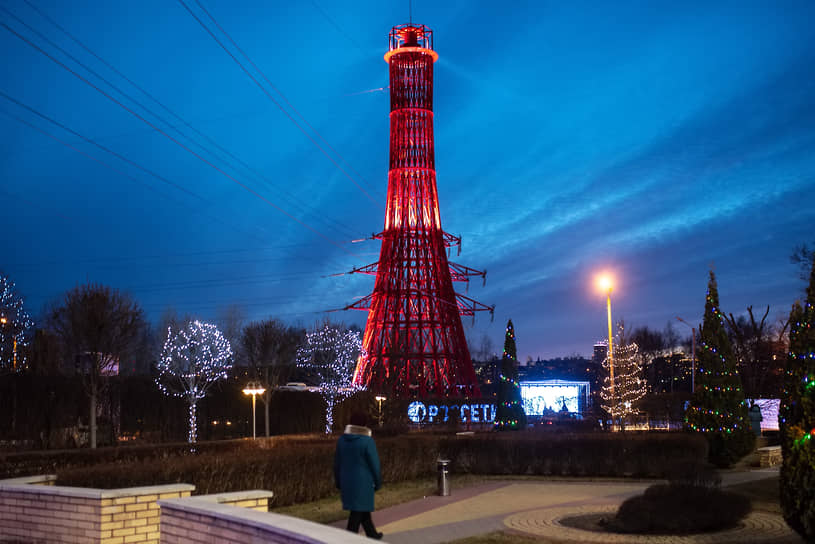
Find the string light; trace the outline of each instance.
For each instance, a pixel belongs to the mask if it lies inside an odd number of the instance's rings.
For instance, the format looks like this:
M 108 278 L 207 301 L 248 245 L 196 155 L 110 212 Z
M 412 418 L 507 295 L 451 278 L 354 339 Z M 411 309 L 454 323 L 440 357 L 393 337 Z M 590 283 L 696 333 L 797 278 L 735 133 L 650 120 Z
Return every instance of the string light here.
M 602 365 L 606 373 L 601 391 L 602 408 L 610 415 L 611 419 L 624 421 L 627 417 L 637 412 L 637 404 L 644 396 L 646 392 L 646 386 L 645 381 L 642 377 L 642 369 L 636 343 L 623 344 L 623 328 L 619 326 L 618 339 L 613 348 L 614 378 L 613 397 L 610 376 L 610 364 L 608 355 L 604 360 Z
M 232 353 L 230 344 L 215 325 L 195 320 L 189 322 L 176 333 L 169 326 L 166 340 L 157 367 L 158 375 L 155 381 L 161 391 L 167 395 L 185 399 L 189 407 L 189 424 L 188 441 L 194 444 L 197 440 L 197 402 L 207 396 L 209 388 L 219 380 L 227 377 L 227 373 L 232 367 L 231 361 Z
M 705 317 L 701 333 L 702 337 L 700 358 L 701 362 L 698 372 L 700 382 L 686 411 L 685 420 L 687 428 L 695 432 L 732 434 L 752 432 L 739 374 L 734 363 L 735 359 L 731 354 L 731 347 L 724 331 L 725 318 L 718 306 L 718 293 L 716 289 L 715 278 L 711 272 L 711 278 L 706 297 Z
M 31 318 L 25 310 L 23 298 L 16 292 L 14 283 L 5 276 L 0 275 L 0 368 L 12 371 L 21 370 L 27 366 L 26 351 L 29 342 L 27 333 L 33 325 Z
M 519 429 L 526 426 L 526 415 L 523 407 L 520 384 L 517 380 L 517 353 L 513 322 L 509 320 L 506 327 L 505 338 L 501 367 L 499 375 L 499 394 L 494 428 L 499 430 L 512 429 Z
M 326 434 L 331 433 L 333 426 L 333 410 L 337 403 L 361 389 L 352 383 L 355 364 L 361 348 L 360 333 L 349 330 L 344 332 L 326 323 L 322 328 L 309 332 L 297 353 L 297 366 L 313 371 L 318 376 L 320 393 L 326 402 Z

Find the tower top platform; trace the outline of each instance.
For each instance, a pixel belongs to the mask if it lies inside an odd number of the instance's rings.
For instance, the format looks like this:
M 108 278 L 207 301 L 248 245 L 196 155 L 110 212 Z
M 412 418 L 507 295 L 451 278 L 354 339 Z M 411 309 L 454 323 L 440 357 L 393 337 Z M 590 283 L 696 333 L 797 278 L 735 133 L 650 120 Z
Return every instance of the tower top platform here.
M 439 55 L 433 49 L 433 31 L 424 25 L 410 24 L 401 24 L 393 27 L 389 35 L 389 50 L 384 56 L 384 60 L 389 63 L 392 56 L 399 53 L 407 53 L 414 52 L 426 54 L 432 57 L 434 62 L 438 59 Z

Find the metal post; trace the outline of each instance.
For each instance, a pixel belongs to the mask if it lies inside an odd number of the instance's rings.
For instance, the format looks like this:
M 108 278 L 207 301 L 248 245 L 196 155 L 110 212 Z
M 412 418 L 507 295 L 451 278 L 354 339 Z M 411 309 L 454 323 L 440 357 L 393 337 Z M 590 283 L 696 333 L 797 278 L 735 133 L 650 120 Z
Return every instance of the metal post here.
M 257 439 L 256 438 L 256 394 L 252 394 L 252 398 L 253 426 L 253 440 Z
M 612 330 L 611 307 L 611 295 L 612 289 L 609 287 L 607 297 L 608 332 L 608 354 L 610 378 L 611 405 L 612 413 L 612 429 L 614 422 L 614 412 L 616 405 L 613 358 L 613 343 Z
M 450 496 L 449 471 L 449 466 L 450 460 L 437 459 L 438 481 L 438 489 L 437 491 L 439 496 Z

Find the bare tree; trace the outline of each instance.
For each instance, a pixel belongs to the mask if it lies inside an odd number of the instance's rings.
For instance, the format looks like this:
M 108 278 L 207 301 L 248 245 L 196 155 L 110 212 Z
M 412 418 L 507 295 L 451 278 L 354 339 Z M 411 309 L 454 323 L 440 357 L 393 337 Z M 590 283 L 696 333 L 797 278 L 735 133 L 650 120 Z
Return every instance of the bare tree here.
M 760 319 L 756 319 L 752 306 L 747 306 L 747 316 L 735 316 L 731 313 L 725 316 L 730 337 L 746 397 L 752 399 L 759 398 L 768 394 L 774 396 L 780 394 L 782 377 L 781 372 L 783 362 L 774 357 L 777 353 L 775 336 L 782 338 L 788 325 L 788 321 L 783 323 L 778 331 L 766 321 L 770 310 L 769 304 Z
M 103 285 L 85 284 L 69 290 L 58 304 L 50 310 L 47 321 L 50 329 L 60 338 L 65 354 L 75 362 L 77 372 L 83 376 L 90 401 L 89 412 L 90 446 L 96 448 L 97 423 L 96 419 L 99 390 L 105 377 L 118 372 L 119 362 L 133 355 L 138 346 L 139 339 L 143 338 L 142 331 L 146 325 L 142 309 L 129 295 Z
M 155 382 L 164 393 L 185 399 L 189 407 L 189 428 L 188 441 L 194 444 L 197 440 L 197 402 L 207 396 L 212 385 L 226 376 L 231 366 L 230 362 L 232 353 L 229 343 L 215 325 L 196 321 L 189 321 L 183 328 L 174 332 L 172 328 L 168 328 L 168 334 L 158 366 L 158 375 Z
M 355 392 L 356 388 L 352 383 L 356 360 L 360 350 L 361 342 L 359 333 L 326 323 L 307 333 L 305 340 L 298 349 L 297 360 L 299 366 L 311 371 L 319 383 L 321 394 L 326 402 L 326 433 L 330 433 L 333 426 L 333 409 L 339 401 Z
M 28 314 L 25 310 L 22 296 L 16 291 L 15 284 L 0 272 L 0 371 L 16 372 L 26 367 L 26 352 L 25 348 L 28 344 L 28 332 L 33 324 Z
M 815 249 L 811 249 L 806 243 L 796 247 L 790 257 L 790 261 L 794 264 L 798 265 L 800 269 L 800 276 L 804 281 L 808 281 L 810 276 L 810 272 L 815 264 Z
M 244 325 L 247 319 L 247 315 L 246 308 L 239 304 L 230 304 L 218 309 L 216 320 L 217 326 L 223 335 L 229 342 L 232 348 L 233 366 L 247 366 L 246 356 L 243 351 L 241 339 Z
M 244 328 L 241 338 L 241 346 L 247 362 L 252 369 L 257 379 L 261 381 L 265 391 L 261 397 L 265 410 L 265 429 L 266 437 L 270 436 L 269 418 L 269 409 L 272 396 L 276 388 L 286 380 L 295 363 L 297 348 L 305 332 L 300 329 L 287 326 L 282 322 L 276 319 L 268 319 L 263 321 L 250 323 Z

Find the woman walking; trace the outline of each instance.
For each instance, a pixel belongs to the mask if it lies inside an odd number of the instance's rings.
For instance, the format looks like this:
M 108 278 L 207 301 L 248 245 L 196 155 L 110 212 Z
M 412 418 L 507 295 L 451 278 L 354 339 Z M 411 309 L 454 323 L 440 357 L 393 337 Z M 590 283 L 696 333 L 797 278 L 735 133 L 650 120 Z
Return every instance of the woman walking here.
M 371 430 L 366 426 L 367 419 L 364 413 L 354 413 L 345 429 L 344 434 L 339 438 L 335 452 L 334 467 L 335 485 L 341 492 L 343 509 L 350 511 L 347 527 L 349 531 L 357 533 L 361 523 L 368 538 L 381 539 L 384 534 L 377 532 L 370 514 L 374 509 L 374 492 L 381 487 L 381 475 L 379 458 L 375 444 L 371 436 Z

